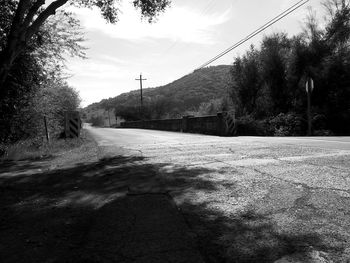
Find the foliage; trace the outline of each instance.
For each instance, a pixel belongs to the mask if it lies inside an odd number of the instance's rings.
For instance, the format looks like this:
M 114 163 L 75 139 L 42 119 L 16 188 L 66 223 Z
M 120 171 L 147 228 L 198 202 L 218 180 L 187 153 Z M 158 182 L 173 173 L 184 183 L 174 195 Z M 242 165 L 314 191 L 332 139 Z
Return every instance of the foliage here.
M 239 118 L 236 120 L 237 124 L 237 131 L 238 135 L 260 136 L 272 135 L 272 133 L 269 129 L 269 127 L 266 122 L 267 121 L 253 119 L 255 118 L 251 117 L 253 116 L 248 115 Z
M 64 82 L 60 82 L 56 80 L 58 82 L 49 81 L 41 86 L 43 87 L 39 91 L 34 98 L 34 108 L 36 116 L 46 116 L 48 123 L 49 132 L 52 136 L 56 136 L 60 135 L 63 130 L 64 124 L 64 111 L 76 111 L 80 104 L 80 98 L 78 93 L 74 89 L 70 87 Z M 42 127 L 42 131 L 45 129 Z
M 115 112 L 116 116 L 120 116 L 124 118 L 125 120 L 130 121 L 140 120 L 141 118 L 140 109 L 139 107 L 131 106 L 118 106 L 115 108 Z
M 169 0 L 134 0 L 133 3 L 135 7 L 140 9 L 143 17 L 148 19 L 149 22 L 152 22 L 155 17 L 157 17 L 158 14 L 162 12 L 170 5 L 171 1 Z
M 90 122 L 92 126 L 99 127 L 103 127 L 104 125 L 104 120 L 102 116 L 92 116 L 91 118 L 86 120 L 89 124 Z
M 195 115 L 200 116 L 212 115 L 216 115 L 219 112 L 223 111 L 227 111 L 233 109 L 233 107 L 230 103 L 230 100 L 226 98 L 219 98 L 217 99 L 213 99 L 207 102 L 204 102 L 200 104 L 197 112 L 195 112 Z
M 80 7 L 87 7 L 89 8 L 96 7 L 100 10 L 101 14 L 108 22 L 113 23 L 117 22 L 118 18 L 119 10 L 116 6 L 117 0 L 73 0 L 55 0 L 46 5 L 44 0 L 30 1 L 32 0 L 21 0 L 17 1 L 13 0 L 1 0 L 0 4 L 2 4 L 1 13 L 5 13 L 4 18 L 0 20 L 1 25 L 3 22 L 7 25 L 1 28 L 1 40 L 2 40 L 0 52 L 0 91 L 6 86 L 6 81 L 14 62 L 20 54 L 24 52 L 27 47 L 31 46 L 31 42 L 38 40 L 40 42 L 42 37 L 40 33 L 43 29 L 43 25 L 48 22 L 49 18 L 56 14 L 58 8 L 63 8 L 67 4 L 74 5 Z M 147 18 L 151 22 L 154 17 L 165 9 L 170 4 L 170 0 L 134 0 L 133 3 L 136 8 L 140 9 L 142 16 Z M 49 28 L 55 28 L 53 23 Z M 73 43 L 78 43 L 76 39 Z M 54 37 L 54 34 L 49 35 Z M 70 42 L 68 45 L 72 46 Z M 59 45 L 55 47 L 61 47 Z
M 5 88 L 0 90 L 0 143 L 6 143 L 13 142 L 23 139 L 36 137 L 41 138 L 44 132 L 44 116 L 46 116 L 48 121 L 50 135 L 54 136 L 62 131 L 62 118 L 64 110 L 74 110 L 78 107 L 80 100 L 77 92 L 67 85 L 62 78 L 62 63 L 63 54 L 67 52 L 73 55 L 82 56 L 83 49 L 80 43 L 82 40 L 79 26 L 74 19 L 67 14 L 61 16 L 59 15 L 54 19 L 49 19 L 34 38 L 29 42 L 24 51 L 20 53 L 14 62 L 7 79 Z M 15 5 L 9 5 L 15 1 L 6 1 L 8 5 L 0 6 L 0 12 L 5 19 L 0 19 L 1 23 L 1 30 L 6 33 L 9 29 L 14 10 Z M 2 46 L 5 42 L 0 38 Z M 59 44 L 65 42 L 64 46 Z
M 273 135 L 278 136 L 298 136 L 302 135 L 306 128 L 306 121 L 300 116 L 296 114 L 292 113 L 281 113 L 269 120 L 269 129 L 273 131 Z
M 236 92 L 238 99 L 239 105 L 238 103 L 239 114 L 244 115 L 253 112 L 255 107 L 258 94 L 259 88 L 261 84 L 261 78 L 259 72 L 259 54 L 257 50 L 252 46 L 242 58 L 237 58 L 234 62 L 232 69 L 233 83 L 232 89 Z
M 306 127 L 301 119 L 306 119 L 306 109 L 307 103 L 306 99 L 305 84 L 307 78 L 312 77 L 315 84 L 315 88 L 311 95 L 312 108 L 315 124 L 315 129 L 324 130 L 330 130 L 336 134 L 350 134 L 350 38 L 350 0 L 330 0 L 323 3 L 328 10 L 328 14 L 325 27 L 321 28 L 314 14 L 311 11 L 302 33 L 294 37 L 289 38 L 286 34 L 280 33 L 264 37 L 260 48 L 251 47 L 243 56 L 235 59 L 231 71 L 232 80 L 231 90 L 237 97 L 236 109 L 237 115 L 243 117 L 243 122 L 249 126 L 254 126 L 252 122 L 246 120 L 244 116 L 249 116 L 248 120 L 270 120 L 275 135 L 300 135 L 306 132 Z M 320 122 L 320 118 L 315 116 L 322 116 L 322 126 Z

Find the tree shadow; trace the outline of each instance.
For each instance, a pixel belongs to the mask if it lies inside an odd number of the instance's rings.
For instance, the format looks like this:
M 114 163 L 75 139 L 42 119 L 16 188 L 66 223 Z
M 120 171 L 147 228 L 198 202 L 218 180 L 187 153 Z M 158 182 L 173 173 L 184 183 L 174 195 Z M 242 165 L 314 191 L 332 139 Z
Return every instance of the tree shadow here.
M 51 156 L 44 156 L 46 157 L 36 158 L 28 158 L 24 160 L 20 160 L 16 161 L 12 160 L 6 160 L 0 161 L 0 178 L 2 174 L 7 173 L 14 171 L 18 173 L 26 171 L 30 169 L 36 169 L 41 168 L 41 167 L 40 163 L 44 161 L 49 161 L 53 159 L 55 157 Z
M 48 262 L 48 258 L 53 260 L 49 262 L 78 262 L 78 256 L 96 217 L 101 216 L 104 207 L 119 202 L 130 192 L 143 193 L 159 193 L 170 191 L 175 198 L 180 198 L 196 191 L 206 192 L 215 191 L 223 185 L 219 182 L 206 179 L 205 175 L 214 171 L 204 168 L 195 168 L 177 167 L 165 173 L 160 172 L 172 164 L 146 162 L 148 158 L 132 156 L 117 156 L 90 163 L 80 163 L 73 167 L 43 172 L 34 173 L 29 176 L 19 174 L 9 177 L 0 177 L 0 262 Z M 322 238 L 315 234 L 302 234 L 284 233 L 276 231 L 273 221 L 266 216 L 257 213 L 252 210 L 240 213 L 230 218 L 222 211 L 209 208 L 206 202 L 191 202 L 185 199 L 177 205 L 183 213 L 186 220 L 196 234 L 200 250 L 207 262 L 272 262 L 284 255 L 302 251 L 308 246 L 323 248 Z M 108 230 L 103 234 L 108 235 Z
M 278 230 L 273 221 L 268 216 L 257 213 L 253 210 L 242 211 L 231 218 L 221 212 L 208 209 L 207 203 L 196 205 L 184 203 L 185 217 L 189 225 L 195 231 L 200 249 L 207 262 L 237 262 L 242 263 L 265 262 L 273 262 L 286 255 L 298 253 L 302 254 L 308 252 L 310 247 L 324 250 L 329 249 L 323 242 L 322 238 L 317 233 L 290 233 Z M 300 261 L 304 262 L 305 258 Z

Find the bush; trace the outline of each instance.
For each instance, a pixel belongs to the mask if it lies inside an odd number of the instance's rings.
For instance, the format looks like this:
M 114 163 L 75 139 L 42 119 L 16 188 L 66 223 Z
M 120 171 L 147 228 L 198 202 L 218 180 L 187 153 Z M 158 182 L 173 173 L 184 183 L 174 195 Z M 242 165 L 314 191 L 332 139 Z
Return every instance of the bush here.
M 329 130 L 322 129 L 320 130 L 314 130 L 313 133 L 314 136 L 334 136 L 334 133 L 333 132 Z
M 270 128 L 273 132 L 274 137 L 275 136 L 294 136 L 303 135 L 305 134 L 306 126 L 306 122 L 301 116 L 294 113 L 280 113 L 280 114 L 276 116 L 269 120 L 269 124 Z
M 271 132 L 269 128 L 268 124 L 266 120 L 257 120 L 253 119 L 250 115 L 248 115 L 237 119 L 237 131 L 238 135 L 263 136 L 271 135 Z
M 237 119 L 238 135 L 264 136 L 297 136 L 304 135 L 306 130 L 306 122 L 300 115 L 293 113 L 281 113 L 273 118 L 261 120 L 256 120 L 249 115 Z
M 103 127 L 104 125 L 104 118 L 101 116 L 93 116 L 86 122 L 91 123 L 92 126 L 99 127 Z

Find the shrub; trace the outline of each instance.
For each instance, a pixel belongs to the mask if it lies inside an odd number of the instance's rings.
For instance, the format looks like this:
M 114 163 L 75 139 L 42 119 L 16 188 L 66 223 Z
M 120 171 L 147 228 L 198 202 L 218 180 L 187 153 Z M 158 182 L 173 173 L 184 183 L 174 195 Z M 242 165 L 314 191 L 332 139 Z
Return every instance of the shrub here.
M 312 118 L 312 128 L 315 130 L 325 130 L 327 126 L 327 119 L 325 115 L 323 114 L 315 114 Z
M 99 127 L 103 127 L 104 125 L 104 120 L 102 116 L 93 116 L 86 122 L 91 123 L 92 126 Z
M 273 132 L 274 137 L 275 136 L 291 136 L 304 135 L 306 127 L 306 123 L 305 121 L 301 116 L 294 113 L 280 113 L 280 114 L 276 116 L 269 120 L 269 124 L 270 128 Z
M 318 136 L 334 136 L 334 133 L 333 132 L 329 130 L 322 129 L 320 130 L 315 130 L 313 131 L 313 135 Z
M 266 120 L 257 120 L 253 119 L 250 115 L 248 115 L 237 119 L 237 131 L 238 135 L 246 135 L 255 136 L 253 135 L 262 136 L 271 135 L 271 132 L 269 128 L 268 124 Z

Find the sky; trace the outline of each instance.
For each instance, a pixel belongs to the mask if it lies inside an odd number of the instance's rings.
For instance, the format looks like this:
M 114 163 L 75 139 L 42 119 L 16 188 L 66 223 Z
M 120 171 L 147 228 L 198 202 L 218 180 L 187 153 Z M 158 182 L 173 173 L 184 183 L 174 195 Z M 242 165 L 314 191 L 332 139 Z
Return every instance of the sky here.
M 67 72 L 72 76 L 67 83 L 79 91 L 83 106 L 133 90 L 139 89 L 139 82 L 135 80 L 142 73 L 143 78 L 148 79 L 143 82 L 143 88 L 163 86 L 188 74 L 235 43 L 239 41 L 274 17 L 300 0 L 173 0 L 170 8 L 160 15 L 155 23 L 150 24 L 146 21 L 141 19 L 140 13 L 134 8 L 129 0 L 123 0 L 119 7 L 121 11 L 118 22 L 112 25 L 103 20 L 98 10 L 92 9 L 70 7 L 80 21 L 86 37 L 84 44 L 87 49 L 87 59 L 73 58 L 67 58 Z M 212 65 L 232 64 L 235 57 L 243 55 L 250 45 L 258 46 L 264 36 L 273 33 L 283 32 L 291 36 L 301 32 L 303 23 L 311 7 L 321 18 L 323 10 L 320 0 L 310 0 L 308 3 L 242 45 L 211 64 Z

